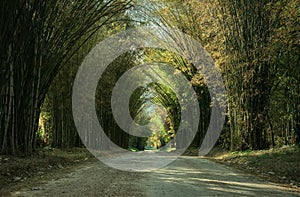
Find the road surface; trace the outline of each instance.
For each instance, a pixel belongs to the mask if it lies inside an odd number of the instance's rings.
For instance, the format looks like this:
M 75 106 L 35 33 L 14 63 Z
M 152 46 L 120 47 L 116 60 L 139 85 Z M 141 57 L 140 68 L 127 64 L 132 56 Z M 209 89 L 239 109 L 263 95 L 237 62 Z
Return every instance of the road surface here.
M 35 187 L 24 188 L 11 194 L 13 196 L 111 196 L 143 196 L 158 197 L 163 196 L 167 197 L 210 196 L 281 196 L 300 196 L 300 193 L 295 192 L 268 182 L 260 180 L 230 168 L 199 157 L 179 157 L 176 161 L 165 167 L 154 172 L 129 172 L 117 170 L 109 167 L 99 162 L 90 163 L 77 167 L 70 173 L 64 174 L 59 178 L 55 180 L 45 181 L 38 182 Z

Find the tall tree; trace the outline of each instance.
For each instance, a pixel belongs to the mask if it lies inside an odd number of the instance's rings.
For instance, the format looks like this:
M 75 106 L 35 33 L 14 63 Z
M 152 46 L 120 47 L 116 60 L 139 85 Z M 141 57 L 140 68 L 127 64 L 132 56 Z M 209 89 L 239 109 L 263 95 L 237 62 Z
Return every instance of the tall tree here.
M 22 152 L 26 154 L 33 152 L 34 139 L 37 128 L 41 105 L 52 81 L 61 68 L 73 55 L 77 50 L 76 46 L 80 46 L 92 35 L 120 11 L 126 9 L 129 2 L 125 0 L 116 1 L 110 0 L 106 1 L 81 1 L 57 0 L 51 1 L 11 0 L 13 1 L 5 0 L 0 3 L 1 17 L 0 29 L 1 55 L 1 89 L 0 137 L 1 153 L 13 153 Z
M 276 1 L 219 1 L 221 13 L 223 18 L 221 22 L 226 40 L 227 62 L 224 72 L 225 79 L 228 92 L 229 108 L 229 117 L 231 132 L 231 149 L 262 149 L 269 146 L 267 142 L 268 135 L 267 131 L 268 125 L 268 115 L 271 92 L 273 85 L 273 79 L 276 73 L 276 64 L 274 64 L 274 58 L 270 54 L 270 49 L 273 33 L 278 25 L 279 17 L 281 10 L 277 6 Z M 240 143 L 235 143 L 236 140 Z

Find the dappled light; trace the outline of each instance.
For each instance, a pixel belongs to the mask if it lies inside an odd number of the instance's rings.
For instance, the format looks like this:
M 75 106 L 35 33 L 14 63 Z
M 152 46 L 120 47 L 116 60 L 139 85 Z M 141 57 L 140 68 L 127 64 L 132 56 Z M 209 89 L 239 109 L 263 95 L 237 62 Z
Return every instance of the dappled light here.
M 154 183 L 147 182 L 147 183 L 151 189 L 156 185 L 160 185 L 160 188 L 167 193 L 167 196 L 179 196 L 177 192 L 180 190 L 185 191 L 186 196 L 209 196 L 213 195 L 228 196 L 280 196 L 290 195 L 294 195 L 288 191 L 281 191 L 283 188 L 277 185 L 266 183 L 262 180 L 258 180 L 253 176 L 242 175 L 240 171 L 232 171 L 230 168 L 219 165 L 201 158 L 189 157 L 182 157 L 177 160 L 166 168 L 160 169 L 149 175 L 157 181 Z M 157 196 L 164 195 L 158 190 L 152 190 L 149 194 L 151 196 Z
M 0 196 L 164 196 L 168 197 L 199 196 L 299 196 L 300 190 L 300 0 L 91 0 L 85 1 L 63 0 L 1 0 L 0 5 Z

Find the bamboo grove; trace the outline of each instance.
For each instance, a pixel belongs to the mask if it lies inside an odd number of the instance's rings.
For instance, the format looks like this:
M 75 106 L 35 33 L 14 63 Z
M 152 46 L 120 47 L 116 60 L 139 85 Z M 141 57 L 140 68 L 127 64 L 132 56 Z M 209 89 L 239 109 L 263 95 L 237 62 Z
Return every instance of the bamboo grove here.
M 164 21 L 175 21 L 180 29 L 198 39 L 213 56 L 219 69 L 222 74 L 227 93 L 227 115 L 228 119 L 219 142 L 222 147 L 233 150 L 262 149 L 291 144 L 299 144 L 300 139 L 299 118 L 299 80 L 299 36 L 300 24 L 299 1 L 243 1 L 220 0 L 216 1 L 178 1 L 172 9 L 164 7 L 160 15 Z
M 233 150 L 264 149 L 276 146 L 300 144 L 300 23 L 300 2 L 296 0 L 255 0 L 251 1 L 235 0 L 171 0 L 155 1 L 105 0 L 73 1 L 3 0 L 0 4 L 0 39 L 1 43 L 0 82 L 0 152 L 15 154 L 19 153 L 30 154 L 36 147 L 36 141 L 41 130 L 49 136 L 48 145 L 65 148 L 82 145 L 78 135 L 72 118 L 71 103 L 72 86 L 77 70 L 87 53 L 100 41 L 117 32 L 141 25 L 154 25 L 176 28 L 196 39 L 211 54 L 222 76 L 226 89 L 227 106 L 226 119 L 222 133 L 217 143 L 221 148 Z M 115 143 L 124 148 L 142 149 L 148 145 L 160 147 L 174 137 L 180 118 L 180 107 L 177 99 L 168 88 L 157 84 L 151 84 L 146 88 L 138 90 L 132 97 L 132 115 L 134 119 L 147 122 L 144 109 L 149 105 L 149 95 L 156 95 L 151 99 L 152 104 L 159 104 L 167 108 L 168 116 L 164 125 L 165 129 L 147 138 L 141 139 L 131 136 L 120 129 L 114 120 L 110 105 L 111 91 L 117 80 L 127 70 L 143 62 L 161 62 L 166 63 L 180 71 L 190 81 L 198 96 L 200 111 L 200 118 L 198 132 L 191 146 L 199 147 L 206 133 L 210 117 L 210 96 L 202 75 L 185 58 L 165 50 L 150 49 L 146 48 L 124 54 L 117 59 L 108 67 L 99 83 L 96 96 L 96 104 L 99 121 L 104 128 L 106 133 Z
M 35 133 L 38 128 L 38 122 L 40 113 L 40 109 L 51 83 L 56 75 L 62 67 L 73 55 L 84 42 L 100 28 L 119 12 L 127 8 L 127 1 L 69 1 L 68 0 L 60 1 L 14 0 L 12 1 L 2 1 L 0 6 L 1 14 L 1 30 L 0 34 L 1 46 L 1 71 L 0 76 L 1 80 L 0 97 L 1 95 L 0 127 L 1 133 L 0 137 L 1 147 L 1 152 L 6 153 L 13 153 L 22 152 L 26 154 L 32 152 L 34 147 Z

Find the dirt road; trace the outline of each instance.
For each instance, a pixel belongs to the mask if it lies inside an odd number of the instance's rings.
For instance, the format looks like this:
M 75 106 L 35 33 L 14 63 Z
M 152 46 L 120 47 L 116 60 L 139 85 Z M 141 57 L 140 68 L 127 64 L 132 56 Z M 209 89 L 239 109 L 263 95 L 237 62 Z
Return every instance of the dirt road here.
M 37 183 L 35 187 L 23 188 L 22 190 L 13 192 L 11 196 L 123 196 L 168 196 L 172 197 L 176 196 L 180 197 L 187 196 L 281 196 L 300 196 L 300 193 L 289 191 L 286 189 L 257 179 L 216 163 L 198 157 L 181 157 L 168 166 L 150 173 L 130 172 L 120 171 L 106 166 L 99 162 L 90 163 L 75 168 L 72 173 L 63 174 L 60 179 Z

